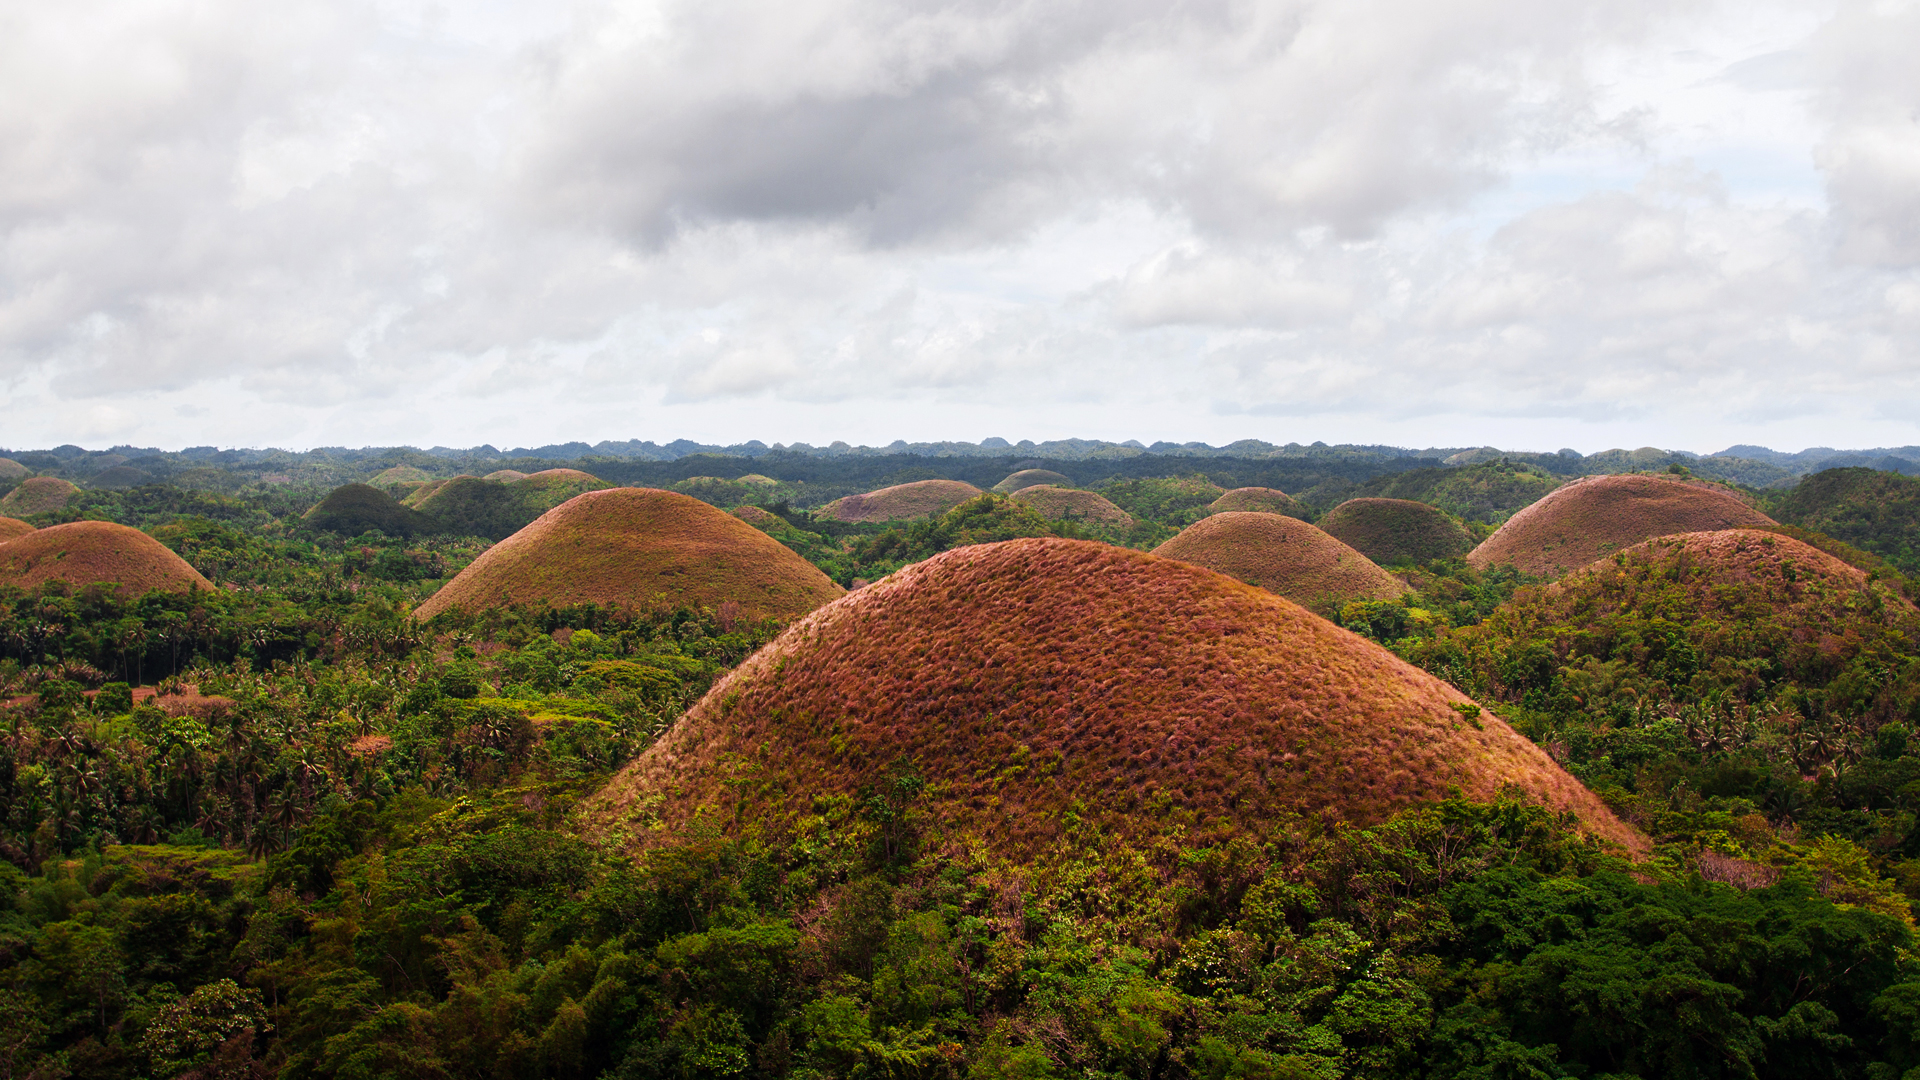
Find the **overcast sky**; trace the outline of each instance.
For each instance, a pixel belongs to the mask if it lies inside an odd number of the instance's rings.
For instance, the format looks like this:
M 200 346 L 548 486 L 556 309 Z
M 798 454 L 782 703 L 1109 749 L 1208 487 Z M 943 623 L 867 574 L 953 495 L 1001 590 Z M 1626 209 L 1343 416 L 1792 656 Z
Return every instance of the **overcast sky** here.
M 276 3 L 259 0 L 0 2 L 0 445 L 517 445 L 610 438 L 795 441 L 1078 437 L 1574 447 L 1920 444 L 1920 4 L 1482 0 L 953 0 L 661 0 L 649 3 Z

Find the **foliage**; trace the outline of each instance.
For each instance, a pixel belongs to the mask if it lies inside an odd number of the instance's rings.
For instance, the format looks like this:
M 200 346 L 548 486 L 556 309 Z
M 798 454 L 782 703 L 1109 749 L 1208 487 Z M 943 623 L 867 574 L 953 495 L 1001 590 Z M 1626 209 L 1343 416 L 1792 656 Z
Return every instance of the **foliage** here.
M 1864 468 L 1842 468 L 1823 471 L 1802 479 L 1798 486 L 1767 504 L 1768 512 L 1778 520 L 1831 536 L 1888 561 L 1906 575 L 1920 575 L 1920 479 Z

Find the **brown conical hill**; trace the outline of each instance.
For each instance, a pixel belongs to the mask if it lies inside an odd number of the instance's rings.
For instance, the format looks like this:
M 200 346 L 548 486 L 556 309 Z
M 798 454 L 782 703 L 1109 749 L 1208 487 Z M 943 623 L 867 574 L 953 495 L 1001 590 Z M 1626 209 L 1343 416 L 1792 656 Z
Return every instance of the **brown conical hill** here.
M 1027 487 L 1042 485 L 1070 486 L 1072 482 L 1069 477 L 1051 470 L 1032 468 L 1014 472 L 995 485 L 991 490 L 997 493 L 1010 494 Z
M 34 531 L 34 526 L 21 520 L 9 517 L 0 517 L 0 544 Z
M 580 470 L 568 468 L 554 468 L 536 472 L 522 477 L 522 481 L 534 481 L 545 484 L 568 482 L 595 484 L 609 486 L 606 481 L 589 473 Z
M 1154 554 L 1207 567 L 1270 590 L 1318 612 L 1329 614 L 1350 601 L 1391 599 L 1408 591 L 1407 585 L 1347 545 L 1305 522 L 1278 514 L 1230 511 L 1201 519 L 1155 549 Z
M 1070 811 L 1119 837 L 1158 834 L 1182 822 L 1194 847 L 1239 830 L 1266 830 L 1302 813 L 1366 824 L 1452 792 L 1487 800 L 1506 789 L 1576 815 L 1593 833 L 1639 851 L 1645 842 L 1535 746 L 1443 682 L 1281 598 L 1203 568 L 1093 542 L 1038 538 L 958 548 L 909 567 L 805 617 L 719 683 L 656 743 L 589 802 L 589 821 L 646 846 L 706 810 L 710 821 L 774 830 L 814 812 L 816 798 L 878 790 L 902 772 L 925 780 L 926 810 L 962 834 L 979 836 L 1006 855 L 1045 858 Z
M 0 545 L 0 582 L 29 589 L 49 581 L 64 581 L 78 587 L 116 582 L 120 593 L 138 595 L 154 590 L 186 593 L 196 588 L 211 590 L 214 586 L 177 555 L 144 532 L 111 522 L 81 521 L 36 530 Z
M 0 481 L 24 479 L 30 474 L 30 470 L 13 459 L 0 457 Z
M 1682 533 L 1771 526 L 1776 523 L 1720 487 L 1640 473 L 1589 477 L 1563 485 L 1517 513 L 1466 557 L 1477 568 L 1511 564 L 1527 574 L 1553 579 L 1609 554 L 1657 537 Z
M 476 610 L 516 603 L 562 605 L 597 603 L 639 609 L 684 606 L 715 609 L 734 601 L 749 618 L 793 619 L 843 594 L 841 588 L 791 550 L 732 515 L 690 497 L 656 489 L 614 488 L 578 495 L 486 551 L 416 611 L 424 619 L 456 606 Z
M 34 477 L 24 481 L 0 499 L 0 514 L 23 516 L 60 510 L 80 489 L 66 480 L 52 477 Z
M 1208 507 L 1214 513 L 1237 511 L 1274 513 L 1299 518 L 1306 517 L 1306 508 L 1286 493 L 1277 489 L 1258 487 L 1243 487 L 1226 491 Z
M 1409 500 L 1384 498 L 1361 498 L 1345 501 L 1326 514 L 1317 524 L 1320 529 L 1380 564 L 1409 561 L 1421 564 L 1437 558 L 1453 558 L 1466 554 L 1474 545 L 1472 535 L 1463 525 L 1432 505 Z
M 850 523 L 909 520 L 938 516 L 983 493 L 979 488 L 961 481 L 932 479 L 891 486 L 864 494 L 845 496 L 826 505 L 818 513 L 826 517 Z
M 1021 488 L 1011 496 L 1013 501 L 1032 508 L 1050 520 L 1072 520 L 1112 529 L 1127 530 L 1133 526 L 1133 518 L 1118 506 L 1096 493 L 1041 484 Z

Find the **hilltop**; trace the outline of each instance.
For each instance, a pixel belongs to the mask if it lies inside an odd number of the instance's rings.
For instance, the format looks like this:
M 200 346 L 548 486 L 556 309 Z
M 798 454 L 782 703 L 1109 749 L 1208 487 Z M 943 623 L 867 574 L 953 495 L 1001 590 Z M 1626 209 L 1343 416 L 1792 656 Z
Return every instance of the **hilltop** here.
M 1155 549 L 1154 554 L 1206 567 L 1267 589 L 1321 613 L 1330 614 L 1349 601 L 1391 599 L 1408 591 L 1407 585 L 1347 545 L 1308 523 L 1278 514 L 1229 511 L 1202 519 Z
M 0 544 L 34 531 L 34 526 L 18 519 L 9 517 L 0 517 Z
M 1920 574 L 1920 479 L 1866 468 L 1840 468 L 1826 470 L 1807 477 L 1790 492 L 1769 504 L 1769 513 L 1779 521 L 1823 533 L 1887 560 L 1907 575 Z
M 1464 526 L 1433 506 L 1409 500 L 1380 498 L 1356 498 L 1340 504 L 1321 518 L 1317 527 L 1381 565 L 1403 562 L 1424 563 L 1437 558 L 1454 558 L 1465 554 L 1474 547 L 1473 537 Z
M 47 581 L 64 581 L 76 587 L 116 582 L 120 592 L 138 595 L 154 590 L 189 592 L 195 589 L 213 590 L 213 585 L 177 555 L 146 534 L 129 527 L 108 522 L 82 521 L 35 530 L 0 545 L 0 583 L 32 589 Z
M 1011 494 L 1028 487 L 1043 485 L 1070 487 L 1073 482 L 1069 477 L 1058 472 L 1041 468 L 1027 468 L 1010 474 L 991 488 L 994 493 Z
M 31 470 L 10 458 L 0 457 L 0 481 L 22 480 L 31 474 Z
M 1072 520 L 1104 528 L 1125 531 L 1134 525 L 1133 519 L 1126 511 L 1096 493 L 1043 484 L 1019 488 L 1011 497 L 1014 502 L 1032 508 L 1049 520 Z
M 792 619 L 842 594 L 843 590 L 792 551 L 738 518 L 683 494 L 651 489 L 619 488 L 585 493 L 552 510 L 487 551 L 419 607 L 415 615 L 423 620 L 457 606 L 472 611 L 516 603 L 532 605 L 608 604 L 631 610 L 679 607 L 718 609 L 733 603 L 746 618 Z
M 1587 478 L 1566 484 L 1517 513 L 1466 557 L 1476 569 L 1509 564 L 1533 576 L 1553 578 L 1653 537 L 1691 532 L 1770 526 L 1776 523 L 1723 488 L 1670 476 L 1625 474 Z
M 760 832 L 798 821 L 827 796 L 877 790 L 903 774 L 924 782 L 932 815 L 1017 857 L 1045 857 L 1071 812 L 1119 837 L 1159 834 L 1176 822 L 1195 830 L 1185 843 L 1199 847 L 1300 814 L 1365 823 L 1456 790 L 1484 800 L 1505 789 L 1576 814 L 1595 834 L 1633 848 L 1642 841 L 1539 750 L 1443 683 L 1275 595 L 1198 567 L 1090 542 L 1035 538 L 958 549 L 919 563 L 811 614 L 737 668 L 590 802 L 589 812 L 603 830 L 622 830 L 644 812 L 667 826 L 632 837 L 642 845 L 668 838 L 705 806 L 717 823 L 750 822 Z
M 959 481 L 933 479 L 895 485 L 864 494 L 846 496 L 829 503 L 816 514 L 843 522 L 873 522 L 900 521 L 939 516 L 984 493 L 974 485 Z
M 1209 510 L 1214 513 L 1231 512 L 1251 512 L 1272 513 L 1304 519 L 1307 515 L 1307 509 L 1286 493 L 1277 489 L 1258 487 L 1242 487 L 1227 491 L 1209 504 Z
M 303 515 L 304 522 L 312 527 L 353 537 L 376 529 L 389 536 L 409 536 L 426 529 L 426 520 L 418 513 L 404 506 L 385 492 L 366 484 L 349 484 L 336 489 Z
M 64 479 L 49 477 L 34 477 L 25 480 L 0 499 L 0 514 L 20 517 L 61 510 L 80 489 Z

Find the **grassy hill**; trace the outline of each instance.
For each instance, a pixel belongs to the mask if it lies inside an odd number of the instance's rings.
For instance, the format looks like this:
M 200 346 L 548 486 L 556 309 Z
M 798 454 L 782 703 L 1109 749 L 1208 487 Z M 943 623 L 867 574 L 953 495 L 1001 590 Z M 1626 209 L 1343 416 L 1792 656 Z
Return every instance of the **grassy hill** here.
M 1208 508 L 1212 513 L 1231 512 L 1251 512 L 1272 513 L 1304 519 L 1309 515 L 1307 508 L 1284 492 L 1276 489 L 1260 487 L 1243 487 L 1227 491 L 1209 504 Z
M 1509 564 L 1530 575 L 1552 579 L 1653 537 L 1690 532 L 1770 526 L 1776 523 L 1722 487 L 1665 475 L 1626 474 L 1590 477 L 1568 483 L 1513 516 L 1466 557 L 1477 568 Z
M 376 530 L 390 536 L 409 536 L 429 530 L 429 522 L 424 516 L 404 506 L 385 492 L 366 484 L 348 484 L 334 490 L 302 516 L 309 527 L 348 536 L 354 536 Z
M 0 482 L 22 480 L 31 475 L 31 470 L 13 459 L 0 457 Z
M 1086 541 L 1031 539 L 957 549 L 904 570 L 804 618 L 720 683 L 588 805 L 599 828 L 643 847 L 666 838 L 703 811 L 716 826 L 772 832 L 800 826 L 822 801 L 885 790 L 904 776 L 925 787 L 927 813 L 1011 858 L 1044 860 L 1072 820 L 1120 838 L 1162 835 L 1171 827 L 1192 828 L 1215 844 L 1293 813 L 1349 822 L 1376 822 L 1407 805 L 1458 790 L 1484 799 L 1505 788 L 1575 814 L 1594 834 L 1631 847 L 1640 840 L 1539 750 L 1446 685 L 1277 596 L 1198 567 Z
M 839 586 L 790 550 L 738 518 L 685 495 L 652 489 L 623 488 L 583 493 L 488 550 L 415 611 L 422 620 L 457 606 L 473 611 L 513 604 L 562 606 L 592 602 L 633 610 L 688 608 L 718 610 L 729 607 L 750 619 L 791 619 L 843 593 Z
M 1497 525 L 1517 511 L 1541 499 L 1561 484 L 1563 480 L 1538 465 L 1513 462 L 1502 456 L 1493 460 L 1444 469 L 1426 468 L 1375 478 L 1357 487 L 1357 496 L 1412 500 L 1427 503 L 1465 520 Z
M 1437 558 L 1452 558 L 1464 555 L 1474 546 L 1474 537 L 1461 524 L 1433 506 L 1409 500 L 1381 498 L 1359 498 L 1340 504 L 1321 518 L 1317 527 L 1379 564 L 1424 563 Z
M 9 517 L 0 517 L 0 544 L 35 530 L 33 525 L 18 519 Z
M 1212 569 L 1274 592 L 1328 617 L 1352 601 L 1393 599 L 1408 591 L 1406 584 L 1347 545 L 1304 521 L 1276 514 L 1229 512 L 1206 517 L 1155 549 L 1154 554 Z
M 1066 487 L 1071 487 L 1073 481 L 1063 474 L 1050 470 L 1038 468 L 1030 468 L 1017 471 L 1007 476 L 991 488 L 994 493 L 1011 494 L 1024 488 L 1039 485 L 1052 485 Z
M 80 521 L 33 531 L 0 545 L 0 583 L 30 589 L 50 581 L 63 581 L 77 588 L 108 583 L 118 584 L 120 592 L 135 596 L 154 590 L 188 593 L 196 589 L 213 590 L 213 585 L 173 552 L 140 530 L 108 522 Z
M 1826 534 L 1884 559 L 1909 576 L 1920 574 L 1920 479 L 1864 468 L 1842 468 L 1823 471 L 1807 477 L 1789 492 L 1764 504 L 1776 520 Z
M 0 514 L 18 517 L 54 512 L 64 508 L 68 501 L 81 490 L 69 481 L 52 477 L 34 477 L 25 480 L 0 499 Z
M 816 515 L 844 522 L 872 522 L 905 521 L 939 516 L 983 493 L 976 486 L 960 481 L 933 479 L 896 485 L 863 494 L 845 496 L 830 503 L 818 511 Z
M 1022 487 L 1010 496 L 1015 503 L 1032 508 L 1048 520 L 1068 520 L 1080 522 L 1099 528 L 1124 532 L 1132 528 L 1134 523 L 1132 517 L 1119 507 L 1096 493 L 1059 487 L 1049 484 Z

